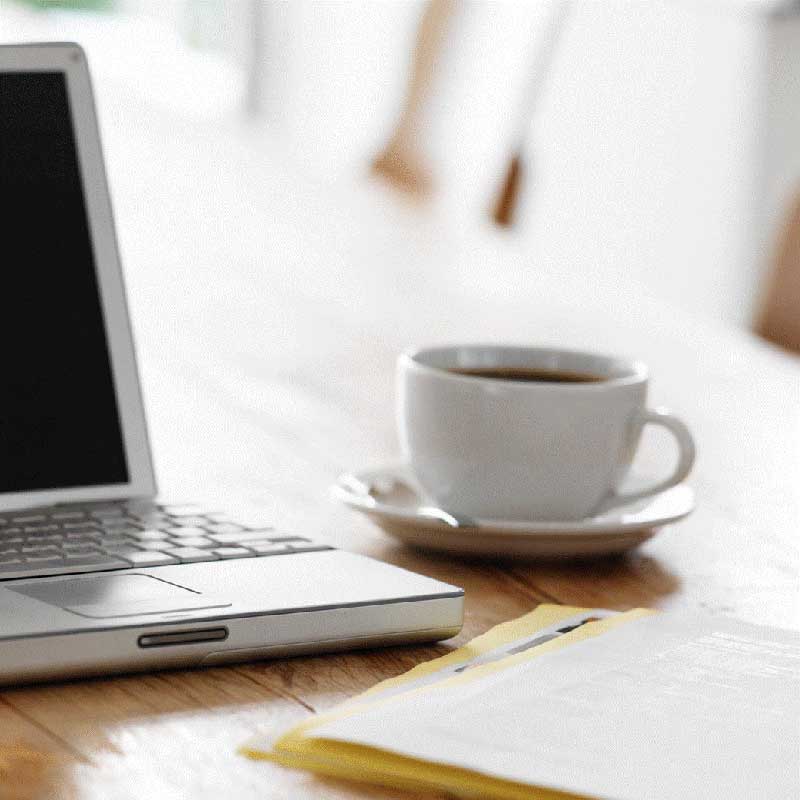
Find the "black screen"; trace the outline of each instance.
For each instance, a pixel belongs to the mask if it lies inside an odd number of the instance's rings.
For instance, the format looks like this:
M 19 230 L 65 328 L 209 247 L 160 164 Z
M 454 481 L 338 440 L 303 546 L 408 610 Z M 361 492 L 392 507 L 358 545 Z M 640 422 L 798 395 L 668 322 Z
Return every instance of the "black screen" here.
M 82 185 L 64 73 L 0 73 L 0 493 L 127 483 L 128 475 Z

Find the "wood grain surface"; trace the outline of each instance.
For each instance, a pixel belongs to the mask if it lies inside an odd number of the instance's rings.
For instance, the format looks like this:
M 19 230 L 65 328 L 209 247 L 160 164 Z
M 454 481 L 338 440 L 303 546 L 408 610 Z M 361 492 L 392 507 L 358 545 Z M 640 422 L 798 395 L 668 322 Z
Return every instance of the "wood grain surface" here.
M 258 726 L 286 727 L 545 602 L 627 609 L 636 606 L 696 610 L 791 626 L 797 625 L 797 543 L 800 436 L 800 361 L 747 335 L 667 308 L 634 286 L 587 284 L 564 263 L 545 263 L 508 236 L 449 228 L 448 220 L 395 205 L 374 186 L 314 188 L 281 160 L 280 151 L 262 132 L 174 119 L 101 86 L 100 97 L 109 166 L 160 486 L 172 497 L 240 499 L 263 506 L 283 526 L 465 587 L 467 620 L 458 638 L 435 646 L 419 646 L 11 689 L 0 692 L 0 798 L 135 798 L 383 798 L 408 796 L 312 776 L 241 758 L 234 748 Z M 341 471 L 397 459 L 393 417 L 393 360 L 403 347 L 454 340 L 555 343 L 639 356 L 652 366 L 652 403 L 668 405 L 685 418 L 697 437 L 699 457 L 691 482 L 698 494 L 697 512 L 627 557 L 577 563 L 463 561 L 406 549 L 366 520 L 328 500 L 327 489 Z M 636 469 L 656 473 L 669 467 L 672 446 L 655 434 L 645 442 Z

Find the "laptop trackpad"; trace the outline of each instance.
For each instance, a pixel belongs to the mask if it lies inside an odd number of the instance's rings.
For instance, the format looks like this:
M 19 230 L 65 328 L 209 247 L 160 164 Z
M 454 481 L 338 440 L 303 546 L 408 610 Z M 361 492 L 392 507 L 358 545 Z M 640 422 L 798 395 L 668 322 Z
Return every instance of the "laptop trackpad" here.
M 11 590 L 37 600 L 85 617 L 106 618 L 168 613 L 195 609 L 231 606 L 229 602 L 207 596 L 196 591 L 143 574 L 126 574 L 122 575 L 89 575 L 15 585 Z

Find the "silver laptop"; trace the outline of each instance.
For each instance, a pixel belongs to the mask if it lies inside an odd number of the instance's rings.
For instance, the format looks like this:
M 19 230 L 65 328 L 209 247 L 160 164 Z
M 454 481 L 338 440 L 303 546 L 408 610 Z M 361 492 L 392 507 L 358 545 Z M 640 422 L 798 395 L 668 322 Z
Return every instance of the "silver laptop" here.
M 3 210 L 0 243 L 2 374 L 0 381 L 0 681 L 4 684 L 120 671 L 215 664 L 280 655 L 442 639 L 456 634 L 462 623 L 463 592 L 459 588 L 261 524 L 246 524 L 216 508 L 158 503 L 89 76 L 84 53 L 74 44 L 0 46 L 0 192 Z

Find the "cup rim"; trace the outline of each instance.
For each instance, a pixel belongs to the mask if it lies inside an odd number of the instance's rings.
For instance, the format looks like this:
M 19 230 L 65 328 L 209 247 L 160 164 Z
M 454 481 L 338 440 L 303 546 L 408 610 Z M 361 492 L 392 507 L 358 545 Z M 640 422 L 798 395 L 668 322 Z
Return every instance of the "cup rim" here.
M 398 363 L 406 368 L 417 372 L 446 378 L 447 380 L 475 385 L 501 385 L 523 391 L 559 391 L 598 392 L 612 388 L 638 384 L 647 381 L 649 376 L 646 364 L 640 360 L 622 357 L 602 352 L 595 352 L 571 348 L 503 343 L 466 343 L 454 345 L 433 345 L 410 348 L 402 352 L 398 358 Z M 598 382 L 574 383 L 526 383 L 503 378 L 491 378 L 458 374 L 445 368 L 427 364 L 419 360 L 422 355 L 436 351 L 469 350 L 496 350 L 500 349 L 521 350 L 543 354 L 563 354 L 576 357 L 599 358 L 622 366 L 628 374 L 610 377 Z

